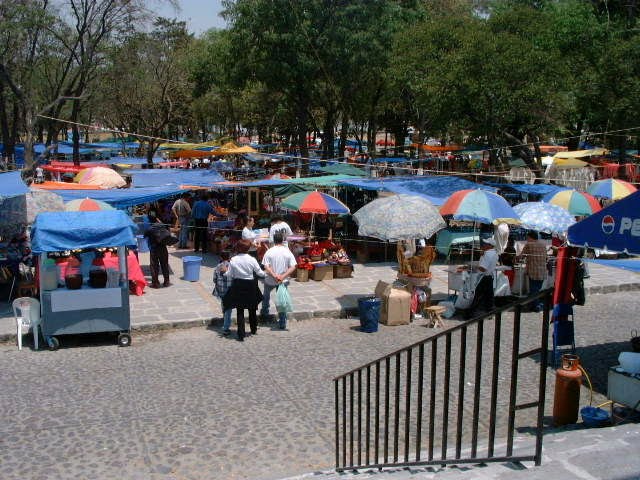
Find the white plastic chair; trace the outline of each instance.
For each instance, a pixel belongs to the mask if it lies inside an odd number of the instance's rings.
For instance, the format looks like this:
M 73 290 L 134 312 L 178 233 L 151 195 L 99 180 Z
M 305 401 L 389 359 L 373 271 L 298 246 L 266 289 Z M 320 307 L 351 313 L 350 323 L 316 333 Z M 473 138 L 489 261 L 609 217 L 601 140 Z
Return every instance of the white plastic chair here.
M 14 300 L 12 305 L 17 327 L 17 334 L 19 350 L 22 350 L 22 327 L 31 327 L 33 331 L 34 343 L 35 349 L 38 350 L 39 346 L 39 332 L 38 328 L 41 324 L 40 302 L 36 299 L 29 297 L 21 297 Z

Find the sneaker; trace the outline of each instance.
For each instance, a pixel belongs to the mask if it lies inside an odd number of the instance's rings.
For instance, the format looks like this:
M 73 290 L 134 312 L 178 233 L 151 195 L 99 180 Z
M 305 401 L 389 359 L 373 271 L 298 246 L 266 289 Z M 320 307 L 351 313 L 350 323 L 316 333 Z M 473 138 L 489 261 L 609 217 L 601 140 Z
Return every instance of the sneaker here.
M 158 289 L 160 288 L 160 283 L 158 282 L 152 282 L 150 285 L 151 288 Z
M 232 332 L 228 329 L 222 331 L 222 335 L 225 336 L 225 337 L 230 335 L 231 333 Z

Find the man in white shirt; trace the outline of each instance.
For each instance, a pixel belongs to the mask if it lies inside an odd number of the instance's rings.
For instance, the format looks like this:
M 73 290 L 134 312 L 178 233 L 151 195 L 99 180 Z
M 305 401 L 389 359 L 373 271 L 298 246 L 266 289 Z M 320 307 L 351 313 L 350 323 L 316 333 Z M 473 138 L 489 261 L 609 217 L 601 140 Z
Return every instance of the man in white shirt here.
M 495 248 L 496 243 L 494 237 L 482 239 L 481 247 L 484 252 L 479 261 L 478 270 L 482 275 L 477 284 L 475 291 L 473 302 L 465 313 L 465 318 L 470 318 L 474 315 L 493 310 L 494 306 L 494 299 L 493 280 L 496 267 L 498 260 L 498 254 Z
M 271 246 L 275 245 L 274 238 L 274 234 L 277 232 L 282 233 L 283 245 L 288 248 L 287 237 L 293 234 L 292 230 L 288 224 L 280 217 L 274 217 L 269 232 L 269 240 Z
M 283 243 L 283 236 L 279 231 L 273 234 L 273 238 L 275 245 L 268 250 L 265 254 L 262 261 L 266 273 L 261 312 L 261 317 L 269 317 L 269 311 L 271 291 L 276 290 L 282 285 L 287 285 L 289 276 L 296 270 L 297 262 L 292 252 Z M 280 329 L 286 329 L 287 321 L 287 312 L 278 312 Z
M 172 213 L 178 221 L 180 229 L 179 238 L 179 243 L 178 248 L 185 249 L 188 247 L 188 237 L 189 235 L 188 228 L 191 216 L 191 207 L 188 201 L 190 194 L 185 191 L 178 200 L 175 201 L 172 207 Z

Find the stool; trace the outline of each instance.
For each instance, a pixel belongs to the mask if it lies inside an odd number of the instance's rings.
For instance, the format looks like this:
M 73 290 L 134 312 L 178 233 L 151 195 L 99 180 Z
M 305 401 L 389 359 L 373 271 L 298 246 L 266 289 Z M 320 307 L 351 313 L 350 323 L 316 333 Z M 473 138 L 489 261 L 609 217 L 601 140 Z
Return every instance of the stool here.
M 424 308 L 428 318 L 428 321 L 426 326 L 431 328 L 444 327 L 443 321 L 440 315 L 446 311 L 446 307 L 437 305 L 431 306 Z

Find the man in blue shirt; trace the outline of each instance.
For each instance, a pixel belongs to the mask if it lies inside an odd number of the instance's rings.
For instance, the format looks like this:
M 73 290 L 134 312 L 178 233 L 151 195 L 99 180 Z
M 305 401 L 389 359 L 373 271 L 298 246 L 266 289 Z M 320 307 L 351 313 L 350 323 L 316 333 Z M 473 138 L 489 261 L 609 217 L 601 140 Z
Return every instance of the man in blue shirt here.
M 194 242 L 194 251 L 198 252 L 201 247 L 202 253 L 207 253 L 207 242 L 208 220 L 209 215 L 213 213 L 213 209 L 208 200 L 207 195 L 202 193 L 192 207 L 192 217 L 194 220 L 195 225 Z

